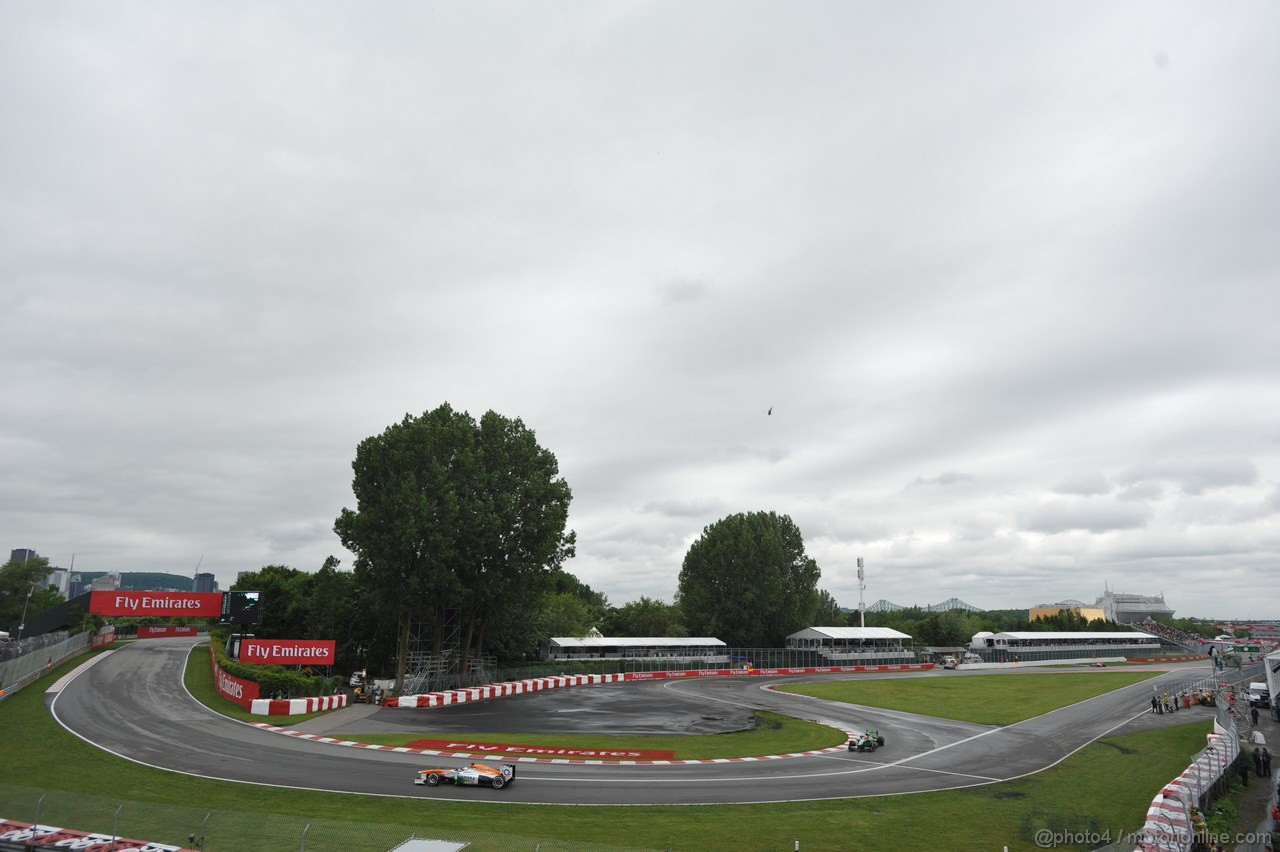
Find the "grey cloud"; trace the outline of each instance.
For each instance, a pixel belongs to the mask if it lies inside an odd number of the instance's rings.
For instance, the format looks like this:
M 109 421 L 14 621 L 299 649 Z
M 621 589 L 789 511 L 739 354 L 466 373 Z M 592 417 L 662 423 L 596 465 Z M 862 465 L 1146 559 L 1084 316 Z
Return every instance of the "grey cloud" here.
M 909 487 L 946 487 L 967 484 L 975 482 L 974 476 L 951 470 L 930 478 L 918 477 L 910 483 Z
M 350 463 L 358 441 L 438 404 L 521 417 L 556 456 L 575 495 L 569 519 L 580 545 L 568 569 L 619 604 L 642 594 L 669 599 L 689 541 L 728 511 L 775 510 L 791 515 L 840 600 L 849 599 L 850 560 L 865 555 L 883 597 L 1015 606 L 1099 594 L 1108 580 L 1144 592 L 1158 580 L 1182 613 L 1280 600 L 1274 513 L 1280 506 L 1274 365 L 1280 362 L 1277 232 L 1280 128 L 1270 81 L 1280 78 L 1280 5 L 1256 3 L 1234 16 L 1185 0 L 1144 6 L 999 3 L 994 17 L 942 5 L 926 20 L 893 4 L 756 4 L 751 15 L 726 14 L 727 5 L 670 5 L 477 8 L 396 2 L 357 14 L 324 0 L 307 16 L 288 6 L 192 8 L 146 1 L 128 5 L 17 4 L 5 9 L 0 47 L 0 147 L 0 390 L 10 405 L 0 416 L 0 530 L 87 570 L 203 564 L 223 581 L 274 560 L 313 570 L 330 554 L 348 561 L 330 526 L 352 500 Z M 1250 600 L 1202 582 L 1209 570 L 1249 576 Z
M 1089 496 L 1108 494 L 1112 489 L 1105 476 L 1098 472 L 1080 472 L 1071 475 L 1059 481 L 1052 489 L 1056 493 L 1068 495 Z
M 1187 495 L 1197 495 L 1214 489 L 1255 484 L 1259 478 L 1259 472 L 1255 463 L 1247 459 L 1233 458 L 1193 459 L 1166 461 L 1135 465 L 1123 472 L 1120 477 L 1121 481 L 1130 484 L 1139 484 L 1152 480 L 1173 482 Z
M 1117 499 L 1131 501 L 1153 501 L 1161 498 L 1164 493 L 1164 487 L 1160 482 L 1152 481 L 1142 481 L 1128 486 L 1117 492 Z
M 669 281 L 661 286 L 660 293 L 664 301 L 670 303 L 685 303 L 698 301 L 704 298 L 711 292 L 709 287 L 705 282 L 697 280 L 684 278 L 678 278 Z
M 706 518 L 717 519 L 718 515 L 725 512 L 725 505 L 722 500 L 715 498 L 672 498 L 664 500 L 651 501 L 643 505 L 638 511 L 645 514 L 655 514 L 675 518 Z
M 1020 528 L 1032 532 L 1054 534 L 1077 530 L 1099 533 L 1142 527 L 1149 520 L 1149 513 L 1140 507 L 1117 503 L 1107 500 L 1053 500 L 1044 503 L 1025 514 L 1020 520 Z

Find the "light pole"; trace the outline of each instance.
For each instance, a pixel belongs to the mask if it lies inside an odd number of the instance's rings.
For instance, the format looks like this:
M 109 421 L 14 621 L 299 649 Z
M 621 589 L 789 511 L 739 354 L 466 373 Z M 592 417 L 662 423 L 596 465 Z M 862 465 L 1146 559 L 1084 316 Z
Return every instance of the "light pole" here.
M 864 595 L 865 585 L 864 562 L 862 557 L 858 557 L 856 563 L 859 588 L 859 602 L 860 628 L 865 628 L 865 608 Z
M 20 622 L 17 639 L 20 640 L 25 626 L 25 618 L 30 599 L 37 585 L 36 583 L 33 583 L 26 597 Z

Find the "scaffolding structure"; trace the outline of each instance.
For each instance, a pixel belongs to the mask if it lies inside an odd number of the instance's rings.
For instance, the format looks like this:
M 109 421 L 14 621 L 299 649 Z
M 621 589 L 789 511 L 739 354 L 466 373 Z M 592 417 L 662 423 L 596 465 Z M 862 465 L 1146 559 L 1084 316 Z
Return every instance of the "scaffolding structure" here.
M 440 650 L 437 654 L 434 649 L 435 625 L 433 621 L 420 615 L 410 615 L 408 647 L 406 653 L 404 695 L 422 694 L 491 683 L 497 669 L 496 658 L 490 655 L 472 655 L 467 661 L 467 671 L 462 670 L 464 656 L 461 641 L 460 612 L 456 609 L 444 610 Z

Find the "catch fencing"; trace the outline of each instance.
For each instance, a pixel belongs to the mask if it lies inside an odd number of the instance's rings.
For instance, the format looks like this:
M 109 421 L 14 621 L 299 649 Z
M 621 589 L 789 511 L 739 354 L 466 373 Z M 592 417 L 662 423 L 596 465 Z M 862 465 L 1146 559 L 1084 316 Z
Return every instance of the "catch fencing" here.
M 86 632 L 72 636 L 64 632 L 4 643 L 7 658 L 0 661 L 0 700 L 28 684 L 68 658 L 84 652 L 90 647 L 92 633 Z
M 1213 732 L 1207 735 L 1207 745 L 1181 774 L 1172 780 L 1153 798 L 1137 843 L 1131 848 L 1136 852 L 1189 852 L 1204 845 L 1200 842 L 1205 836 L 1205 824 L 1201 816 L 1212 803 L 1229 792 L 1231 772 L 1241 752 L 1240 735 L 1230 687 L 1211 677 L 1191 683 L 1188 689 L 1210 690 L 1215 697 L 1216 707 Z M 1185 694 L 1170 690 L 1172 696 Z

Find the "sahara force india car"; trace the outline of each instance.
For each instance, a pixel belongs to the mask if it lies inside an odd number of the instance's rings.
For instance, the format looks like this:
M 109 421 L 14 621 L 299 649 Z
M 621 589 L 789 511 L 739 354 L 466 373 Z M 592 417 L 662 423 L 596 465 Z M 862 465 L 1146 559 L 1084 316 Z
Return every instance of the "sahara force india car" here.
M 420 770 L 414 780 L 414 784 L 436 786 L 443 782 L 457 785 L 490 786 L 497 790 L 514 781 L 515 765 L 503 763 L 499 769 L 485 764 L 473 762 L 462 768 L 432 768 Z
M 854 735 L 850 740 L 848 744 L 848 751 L 857 751 L 861 752 L 866 751 L 874 752 L 878 747 L 882 747 L 885 743 L 885 738 L 875 729 L 869 729 L 863 733 Z

